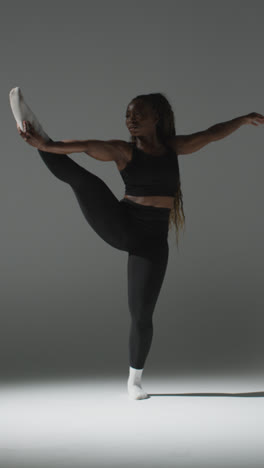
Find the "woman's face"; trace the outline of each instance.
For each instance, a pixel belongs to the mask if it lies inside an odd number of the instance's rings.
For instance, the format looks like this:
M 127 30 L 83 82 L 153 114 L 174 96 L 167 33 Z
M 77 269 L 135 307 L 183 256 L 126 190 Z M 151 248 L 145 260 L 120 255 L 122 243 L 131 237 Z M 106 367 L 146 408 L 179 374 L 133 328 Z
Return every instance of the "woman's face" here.
M 136 136 L 143 135 L 147 135 L 154 132 L 156 128 L 157 119 L 158 120 L 150 106 L 145 105 L 143 102 L 138 100 L 131 103 L 128 105 L 126 113 L 126 125 L 128 129 L 131 134 Z

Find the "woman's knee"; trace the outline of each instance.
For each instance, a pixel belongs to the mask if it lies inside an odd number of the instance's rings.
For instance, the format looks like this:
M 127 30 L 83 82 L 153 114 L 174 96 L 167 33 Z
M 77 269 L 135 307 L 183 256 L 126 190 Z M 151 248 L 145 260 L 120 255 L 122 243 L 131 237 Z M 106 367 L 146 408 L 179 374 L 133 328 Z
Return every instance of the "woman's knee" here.
M 137 318 L 132 316 L 132 323 L 135 328 L 139 331 L 144 331 L 151 330 L 153 327 L 152 312 L 151 315 L 147 317 L 146 316 L 138 317 Z

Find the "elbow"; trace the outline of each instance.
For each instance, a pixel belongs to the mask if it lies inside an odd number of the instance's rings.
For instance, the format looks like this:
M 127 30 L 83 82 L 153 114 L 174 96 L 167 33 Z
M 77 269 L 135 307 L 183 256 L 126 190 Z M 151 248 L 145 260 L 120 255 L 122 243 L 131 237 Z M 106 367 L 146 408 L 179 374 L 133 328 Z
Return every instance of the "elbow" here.
M 216 132 L 210 128 L 205 131 L 205 137 L 206 143 L 204 144 L 208 144 L 217 140 L 217 132 Z

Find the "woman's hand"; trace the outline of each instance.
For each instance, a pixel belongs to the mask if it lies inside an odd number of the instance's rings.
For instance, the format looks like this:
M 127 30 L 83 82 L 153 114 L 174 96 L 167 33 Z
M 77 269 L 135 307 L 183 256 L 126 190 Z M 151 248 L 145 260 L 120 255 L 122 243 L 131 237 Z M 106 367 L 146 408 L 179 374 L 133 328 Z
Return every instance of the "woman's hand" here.
M 254 112 L 244 116 L 245 122 L 245 123 L 255 125 L 253 126 L 258 126 L 258 123 L 263 124 L 264 124 L 264 116 L 258 113 L 256 113 Z
M 23 121 L 23 123 L 24 133 L 20 128 L 18 124 L 17 123 L 17 128 L 19 133 L 24 140 L 32 146 L 44 151 L 45 147 L 46 141 L 41 135 L 37 133 L 29 121 Z

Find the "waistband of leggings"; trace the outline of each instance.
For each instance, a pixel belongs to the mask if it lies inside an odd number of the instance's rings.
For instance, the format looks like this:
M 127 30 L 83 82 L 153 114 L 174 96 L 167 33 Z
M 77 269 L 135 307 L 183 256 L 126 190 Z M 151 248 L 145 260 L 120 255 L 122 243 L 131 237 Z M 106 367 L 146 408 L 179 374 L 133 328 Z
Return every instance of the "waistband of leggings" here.
M 158 207 L 151 205 L 145 205 L 138 203 L 126 198 L 124 198 L 120 200 L 120 201 L 128 204 L 138 209 L 138 211 L 142 212 L 143 213 L 157 215 L 165 219 L 169 217 L 171 209 L 166 207 Z

